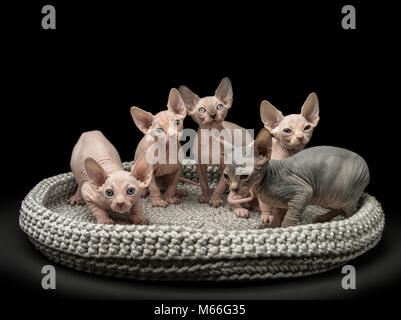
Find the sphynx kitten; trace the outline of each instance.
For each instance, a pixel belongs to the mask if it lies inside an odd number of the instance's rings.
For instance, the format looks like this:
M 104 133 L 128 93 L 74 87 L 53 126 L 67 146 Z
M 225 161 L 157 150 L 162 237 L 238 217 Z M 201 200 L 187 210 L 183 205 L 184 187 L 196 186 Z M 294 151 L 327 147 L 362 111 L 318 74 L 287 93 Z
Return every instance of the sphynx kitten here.
M 113 224 L 114 222 L 110 216 L 118 216 L 129 219 L 134 224 L 149 224 L 149 218 L 143 215 L 142 200 L 140 197 L 142 190 L 148 186 L 150 182 L 152 174 L 152 165 L 147 162 L 145 157 L 138 159 L 132 167 L 130 172 L 125 171 L 122 166 L 120 157 L 116 149 L 105 137 L 100 131 L 92 131 L 83 133 L 80 137 L 73 150 L 71 158 L 71 168 L 78 185 L 76 192 L 69 200 L 70 205 L 86 203 L 96 219 L 97 223 L 104 224 Z
M 316 94 L 312 92 L 308 96 L 301 109 L 301 114 L 292 114 L 285 116 L 269 102 L 265 100 L 260 104 L 260 116 L 265 128 L 271 132 L 273 137 L 273 141 L 271 159 L 278 160 L 282 160 L 291 156 L 304 149 L 307 144 L 310 140 L 313 132 L 319 121 L 319 102 Z M 246 188 L 239 189 L 240 182 L 234 180 L 241 179 L 241 176 L 235 176 L 231 184 L 230 192 L 238 198 L 249 196 L 249 190 Z M 238 217 L 248 218 L 249 214 L 249 210 L 237 204 L 231 207 Z M 256 197 L 253 201 L 248 204 L 251 210 L 260 210 Z M 269 213 L 272 209 L 265 211 L 261 218 L 262 223 L 268 222 Z
M 185 86 L 180 86 L 179 90 L 188 110 L 188 113 L 199 126 L 194 143 L 194 151 L 200 183 L 202 194 L 197 200 L 202 203 L 209 203 L 210 206 L 217 208 L 223 204 L 222 196 L 226 190 L 227 186 L 222 174 L 215 190 L 210 190 L 207 177 L 207 166 L 218 166 L 223 170 L 225 166 L 223 155 L 219 156 L 220 160 L 213 164 L 212 153 L 212 144 L 216 142 L 212 138 L 212 133 L 208 134 L 209 141 L 202 141 L 201 136 L 202 130 L 210 130 L 215 129 L 218 133 L 225 129 L 229 130 L 233 138 L 235 129 L 242 130 L 243 137 L 248 134 L 245 129 L 233 123 L 224 120 L 226 117 L 229 109 L 231 108 L 233 100 L 233 92 L 231 82 L 228 77 L 223 78 L 215 92 L 215 96 L 209 96 L 201 98 Z M 205 152 L 205 144 L 209 147 L 209 157 L 208 161 L 202 161 L 202 152 Z
M 299 222 L 301 215 L 307 205 L 317 205 L 331 209 L 327 214 L 333 217 L 342 213 L 349 217 L 356 212 L 358 203 L 370 179 L 368 167 L 364 159 L 354 152 L 341 148 L 326 146 L 307 148 L 284 160 L 271 160 L 272 148 L 273 143 L 271 133 L 263 127 L 254 142 L 254 153 L 255 165 L 249 176 L 243 178 L 243 184 L 250 188 L 251 197 L 243 199 L 233 199 L 232 195 L 229 195 L 229 202 L 239 204 L 251 200 L 254 196 L 258 197 L 262 214 L 267 216 L 268 220 L 263 227 L 294 226 Z M 238 162 L 226 168 L 229 176 L 234 176 L 237 168 L 244 165 Z M 276 210 L 268 211 L 272 205 Z
M 307 144 L 310 140 L 313 132 L 319 121 L 319 104 L 317 96 L 315 93 L 310 93 L 302 106 L 300 114 L 292 114 L 285 116 L 269 102 L 265 100 L 261 102 L 260 111 L 260 115 L 265 128 L 269 130 L 273 137 L 273 142 L 271 159 L 282 160 L 287 158 L 304 149 Z
M 136 125 L 145 135 L 140 142 L 137 147 L 135 155 L 136 159 L 147 152 L 155 139 L 165 146 L 165 155 L 166 163 L 155 163 L 153 167 L 153 175 L 149 187 L 153 207 L 166 207 L 170 204 L 177 204 L 181 202 L 178 196 L 186 196 L 188 192 L 184 189 L 177 189 L 177 186 L 180 181 L 191 182 L 186 179 L 180 177 L 182 170 L 182 160 L 183 156 L 181 148 L 180 140 L 182 133 L 184 119 L 187 113 L 184 103 L 178 90 L 172 87 L 169 95 L 167 109 L 154 115 L 137 107 L 131 107 L 131 114 Z M 165 192 L 163 199 L 158 183 Z M 170 152 L 176 153 L 170 162 Z

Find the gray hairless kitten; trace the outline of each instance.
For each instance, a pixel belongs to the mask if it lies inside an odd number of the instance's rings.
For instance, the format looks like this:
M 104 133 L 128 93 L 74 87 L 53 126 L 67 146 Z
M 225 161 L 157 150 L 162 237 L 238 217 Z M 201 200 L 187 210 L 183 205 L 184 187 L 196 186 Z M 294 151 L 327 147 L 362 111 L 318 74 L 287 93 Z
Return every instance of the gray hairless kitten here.
M 370 180 L 368 165 L 363 158 L 357 154 L 348 150 L 336 147 L 323 146 L 308 148 L 284 160 L 270 160 L 272 144 L 272 138 L 271 133 L 263 127 L 254 142 L 254 148 L 255 164 L 252 172 L 248 175 L 241 175 L 240 180 L 244 186 L 249 186 L 252 192 L 250 198 L 242 199 L 231 198 L 228 202 L 235 203 L 247 202 L 256 195 L 259 199 L 259 204 L 263 215 L 268 212 L 267 223 L 262 227 L 295 226 L 300 220 L 301 215 L 307 205 L 317 205 L 331 209 L 321 221 L 325 221 L 328 216 L 334 217 L 344 212 L 347 218 L 356 213 L 358 202 Z M 227 166 L 224 173 L 226 180 L 230 184 L 230 177 L 236 175 L 236 169 L 244 165 L 236 163 L 234 158 L 234 164 Z M 274 207 L 273 212 L 269 212 L 270 206 Z M 320 222 L 318 218 L 315 222 Z

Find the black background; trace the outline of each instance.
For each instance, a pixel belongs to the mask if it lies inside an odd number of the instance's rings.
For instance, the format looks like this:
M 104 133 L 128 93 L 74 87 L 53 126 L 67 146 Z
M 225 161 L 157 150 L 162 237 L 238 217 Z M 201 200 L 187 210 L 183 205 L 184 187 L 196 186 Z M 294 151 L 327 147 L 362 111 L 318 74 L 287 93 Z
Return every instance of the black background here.
M 398 102 L 391 97 L 399 88 L 396 43 L 399 37 L 394 9 L 386 4 L 370 4 L 353 1 L 291 3 L 287 2 L 226 2 L 128 3 L 71 2 L 51 1 L 19 4 L 3 10 L 4 72 L 2 103 L 3 168 L 2 199 L 2 243 L 8 258 L 1 261 L 3 282 L 11 292 L 21 295 L 21 287 L 27 293 L 46 297 L 93 298 L 140 298 L 139 291 L 148 293 L 147 298 L 277 298 L 341 298 L 372 297 L 380 288 L 382 297 L 391 295 L 399 286 L 400 275 L 395 266 L 400 266 L 398 207 L 398 163 L 399 135 Z M 106 279 L 85 275 L 60 267 L 64 283 L 77 283 L 52 295 L 43 293 L 32 277 L 46 261 L 33 248 L 18 227 L 18 208 L 25 194 L 43 178 L 69 171 L 69 159 L 73 146 L 83 131 L 100 129 L 116 147 L 124 161 L 133 160 L 136 145 L 142 136 L 132 121 L 129 110 L 134 105 L 154 113 L 166 108 L 169 89 L 184 84 L 200 96 L 212 95 L 223 76 L 228 76 L 233 82 L 234 101 L 226 119 L 247 128 L 262 129 L 258 105 L 266 98 L 285 114 L 298 113 L 308 94 L 313 91 L 318 94 L 320 105 L 320 122 L 309 145 L 335 145 L 355 151 L 365 158 L 371 170 L 371 182 L 366 191 L 378 198 L 386 213 L 386 228 L 383 240 L 377 248 L 354 262 L 364 271 L 364 289 L 350 294 L 338 289 L 339 271 L 298 280 L 266 282 L 252 285 L 228 285 L 231 291 L 225 291 L 226 285 L 159 285 Z M 54 4 L 57 12 L 57 30 L 41 29 L 41 9 L 44 4 Z M 343 30 L 341 26 L 341 8 L 347 4 L 354 4 L 357 14 L 357 30 Z M 197 128 L 189 116 L 184 123 L 186 127 Z M 113 294 L 107 294 L 99 288 L 114 288 Z M 380 271 L 395 272 L 383 277 Z M 170 296 L 174 290 L 180 294 Z

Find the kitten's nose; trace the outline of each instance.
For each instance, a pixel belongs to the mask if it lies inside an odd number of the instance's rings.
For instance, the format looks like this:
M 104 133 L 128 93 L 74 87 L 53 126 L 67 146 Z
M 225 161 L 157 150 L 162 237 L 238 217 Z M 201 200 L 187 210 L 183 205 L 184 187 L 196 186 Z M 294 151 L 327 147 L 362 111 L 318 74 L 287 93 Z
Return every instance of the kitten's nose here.
M 216 113 L 211 113 L 210 116 L 211 118 L 215 118 L 216 117 Z
M 124 202 L 118 202 L 116 203 L 120 208 L 124 206 Z
M 304 137 L 303 136 L 303 135 L 299 136 L 296 136 L 296 138 L 300 141 L 302 141 Z

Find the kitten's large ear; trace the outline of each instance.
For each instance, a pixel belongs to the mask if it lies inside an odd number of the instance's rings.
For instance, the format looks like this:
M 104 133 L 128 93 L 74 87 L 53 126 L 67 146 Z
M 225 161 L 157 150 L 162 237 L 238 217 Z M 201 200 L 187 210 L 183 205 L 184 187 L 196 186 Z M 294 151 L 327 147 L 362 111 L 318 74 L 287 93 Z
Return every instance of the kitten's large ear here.
M 265 128 L 271 131 L 281 122 L 284 117 L 281 111 L 274 107 L 271 103 L 266 100 L 263 100 L 260 106 L 260 113 L 261 119 L 264 124 Z
M 180 93 L 176 88 L 172 88 L 170 91 L 168 100 L 168 104 L 167 106 L 169 111 L 181 116 L 184 117 L 186 116 L 187 112 L 184 101 L 183 100 Z
M 256 165 L 262 165 L 268 161 L 270 160 L 272 148 L 272 136 L 270 132 L 270 131 L 265 128 L 262 128 L 255 140 L 254 145 L 254 150 L 256 161 Z
M 319 117 L 319 102 L 316 93 L 312 92 L 313 93 L 310 93 L 302 107 L 301 111 L 301 115 L 315 126 L 318 124 L 320 118 Z
M 187 87 L 182 85 L 182 86 L 179 87 L 179 91 L 187 109 L 188 109 L 189 112 L 191 112 L 197 104 L 199 102 L 200 98 L 188 88 Z
M 227 108 L 230 108 L 232 104 L 233 98 L 233 94 L 232 85 L 230 80 L 228 77 L 224 77 L 226 78 L 223 78 L 215 92 L 215 96 L 225 104 Z
M 140 130 L 145 134 L 147 133 L 152 124 L 154 117 L 150 112 L 147 112 L 137 107 L 132 107 L 130 111 L 132 117 L 134 121 L 134 122 L 138 128 Z
M 144 188 L 148 187 L 151 181 L 153 172 L 153 164 L 151 164 L 147 161 L 146 156 L 146 152 L 145 152 L 138 158 L 132 167 L 130 173 L 136 178 L 139 183 L 139 187 Z
M 99 186 L 103 185 L 107 177 L 107 175 L 103 168 L 94 159 L 90 157 L 87 157 L 84 162 L 84 166 L 87 174 L 90 179 L 92 180 L 95 185 Z

